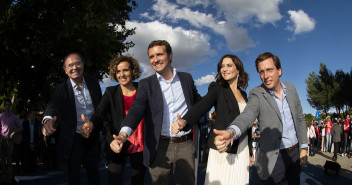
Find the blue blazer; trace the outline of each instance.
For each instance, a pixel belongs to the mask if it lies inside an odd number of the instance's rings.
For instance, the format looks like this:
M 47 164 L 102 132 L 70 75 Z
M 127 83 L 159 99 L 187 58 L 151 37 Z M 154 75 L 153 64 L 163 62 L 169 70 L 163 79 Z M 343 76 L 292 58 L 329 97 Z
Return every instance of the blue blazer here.
M 122 127 L 127 126 L 135 130 L 145 112 L 144 133 L 144 149 L 143 153 L 144 159 L 144 165 L 148 167 L 155 159 L 156 153 L 158 146 L 161 133 L 162 122 L 163 118 L 163 100 L 161 88 L 158 80 L 156 74 L 153 75 L 141 80 L 139 83 L 137 96 L 133 103 L 131 108 L 128 113 L 121 125 Z M 189 73 L 181 72 L 177 72 L 178 77 L 179 76 L 182 88 L 185 98 L 188 109 L 191 109 L 192 105 L 196 103 L 201 97 L 198 93 L 196 88 L 192 77 Z M 189 130 L 192 126 L 188 124 L 183 130 Z M 199 143 L 195 142 L 195 146 Z

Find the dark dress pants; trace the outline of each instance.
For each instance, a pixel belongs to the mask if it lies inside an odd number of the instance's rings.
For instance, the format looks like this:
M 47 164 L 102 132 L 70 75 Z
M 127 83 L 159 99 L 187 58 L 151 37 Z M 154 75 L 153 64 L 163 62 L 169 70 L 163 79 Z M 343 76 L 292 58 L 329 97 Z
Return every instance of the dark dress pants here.
M 100 159 L 100 143 L 99 139 L 95 139 L 94 143 L 88 142 L 90 140 L 84 139 L 81 135 L 76 133 L 71 155 L 68 162 L 68 167 L 69 185 L 81 185 L 80 178 L 80 174 L 81 164 L 86 169 L 88 181 L 88 185 L 100 185 L 99 171 L 98 167 Z
M 279 185 L 283 182 L 286 185 L 299 185 L 300 183 L 300 172 L 301 174 L 300 159 L 299 160 L 300 153 L 298 147 L 294 150 L 289 152 L 284 149 L 280 151 L 275 165 L 272 173 L 267 180 L 262 180 L 262 184 L 265 185 Z
M 146 169 L 146 168 L 143 164 L 143 152 L 136 152 L 138 153 L 128 154 L 124 153 L 118 154 L 114 154 L 110 157 L 113 158 L 108 163 L 108 179 L 109 185 L 122 185 L 123 183 L 123 174 L 128 157 L 129 157 L 131 166 L 131 185 L 142 185 L 144 184 L 144 180 Z
M 341 142 L 334 142 L 334 154 L 333 156 L 336 160 L 337 158 L 337 153 L 339 149 Z
M 315 148 L 314 143 L 315 145 L 316 138 L 308 138 L 310 139 L 309 150 L 309 156 L 314 156 L 315 154 Z

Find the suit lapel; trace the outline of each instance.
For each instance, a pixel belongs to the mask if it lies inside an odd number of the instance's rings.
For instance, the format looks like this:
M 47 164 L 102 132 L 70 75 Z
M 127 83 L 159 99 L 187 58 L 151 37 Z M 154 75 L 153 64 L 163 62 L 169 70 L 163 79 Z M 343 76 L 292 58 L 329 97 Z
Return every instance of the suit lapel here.
M 151 87 L 156 90 L 155 91 L 156 95 L 154 96 L 158 99 L 154 99 L 157 101 L 155 102 L 159 102 L 159 106 L 157 106 L 161 108 L 159 109 L 163 109 L 163 97 L 162 92 L 159 81 L 158 82 L 157 76 L 155 73 L 152 77 L 151 75 Z
M 292 91 L 288 86 L 288 85 L 285 84 L 286 88 L 286 96 L 290 109 L 292 117 L 294 121 L 294 123 L 297 123 L 295 119 L 295 116 L 292 115 L 296 115 L 295 110 L 295 105 L 294 107 L 295 103 L 294 105 L 295 100 L 293 96 Z
M 189 109 L 192 107 L 191 98 L 193 97 L 191 97 L 187 81 L 186 77 L 181 73 L 177 73 L 178 77 L 179 77 L 180 81 L 184 96 L 188 109 Z
M 70 78 L 68 78 L 66 82 L 67 89 L 68 93 L 69 102 L 71 107 L 75 110 L 75 114 L 76 112 L 75 99 L 73 89 L 72 84 L 70 80 Z
M 117 104 L 118 110 L 123 110 L 121 111 L 122 115 L 121 115 L 123 118 L 124 114 L 124 106 L 123 101 L 124 103 L 122 89 L 121 90 L 121 85 L 119 85 L 115 88 L 117 88 L 117 93 L 116 93 L 112 96 L 116 96 L 115 97 L 114 99 L 118 101 L 116 102 L 112 102 L 115 104 Z
M 282 120 L 281 116 L 280 111 L 276 102 L 272 95 L 270 94 L 269 90 L 266 89 L 262 83 L 261 87 L 262 85 L 261 91 L 263 94 L 264 98 L 268 101 L 269 105 L 273 108 L 275 113 L 276 113 L 279 118 L 282 124 Z
M 224 89 L 224 93 L 226 101 L 228 101 L 227 105 L 228 103 L 228 107 L 229 106 L 233 107 L 233 109 L 238 115 L 240 112 L 238 102 L 235 97 L 235 96 L 232 91 L 230 87 L 226 88 L 221 88 Z

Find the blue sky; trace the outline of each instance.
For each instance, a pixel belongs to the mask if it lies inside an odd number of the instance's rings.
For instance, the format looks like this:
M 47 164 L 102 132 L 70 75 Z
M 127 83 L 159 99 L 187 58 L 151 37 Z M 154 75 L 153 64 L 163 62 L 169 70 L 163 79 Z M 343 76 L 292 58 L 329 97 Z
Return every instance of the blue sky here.
M 352 66 L 350 54 L 352 50 L 352 0 L 338 0 L 334 1 L 324 0 L 155 0 L 149 1 L 137 0 L 138 6 L 131 14 L 131 19 L 125 23 L 128 28 L 136 27 L 136 33 L 128 38 L 127 41 L 133 41 L 136 45 L 126 53 L 138 59 L 143 71 L 141 79 L 155 73 L 150 66 L 147 54 L 147 48 L 149 43 L 154 40 L 168 40 L 173 49 L 173 66 L 179 70 L 191 73 L 196 83 L 197 89 L 201 95 L 205 95 L 210 82 L 214 80 L 216 73 L 216 65 L 223 54 L 235 54 L 241 59 L 250 78 L 247 93 L 256 86 L 261 84 L 254 62 L 257 56 L 262 52 L 270 51 L 281 59 L 283 74 L 280 80 L 292 82 L 296 87 L 302 103 L 304 113 L 310 113 L 315 114 L 316 110 L 310 106 L 307 101 L 305 80 L 312 71 L 318 72 L 320 62 L 324 62 L 333 73 L 339 69 L 349 73 Z M 116 84 L 107 78 L 103 80 L 102 88 Z

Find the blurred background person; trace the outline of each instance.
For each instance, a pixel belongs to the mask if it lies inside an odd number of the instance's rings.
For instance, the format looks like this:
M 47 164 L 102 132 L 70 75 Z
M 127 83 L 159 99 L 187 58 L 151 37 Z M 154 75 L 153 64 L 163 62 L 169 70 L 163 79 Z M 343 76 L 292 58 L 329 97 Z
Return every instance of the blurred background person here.
M 331 118 L 329 115 L 326 119 L 326 121 L 324 125 L 325 129 L 326 148 L 326 152 L 329 152 L 330 154 L 331 150 L 331 137 L 332 137 L 331 135 L 332 125 L 333 127 L 332 123 Z
M 311 123 L 308 130 L 309 140 L 309 156 L 314 156 L 315 154 L 315 146 L 314 146 L 316 139 L 316 135 L 314 126 L 314 122 L 312 122 L 312 125 Z
M 23 136 L 22 145 L 22 150 L 21 155 L 22 161 L 22 165 L 24 172 L 34 172 L 38 169 L 36 169 L 37 155 L 37 149 L 39 141 L 40 133 L 40 123 L 38 123 L 35 119 L 36 114 L 34 110 L 30 110 L 27 114 L 26 118 L 22 125 L 23 127 L 22 138 Z
M 4 112 L 0 113 L 1 135 L 1 168 L 3 173 L 1 176 L 1 180 L 5 183 L 12 183 L 13 178 L 12 167 L 12 158 L 14 145 L 13 138 L 16 133 L 19 134 L 21 133 L 22 129 L 19 118 L 14 114 L 11 111 L 12 103 L 10 99 L 6 99 L 4 102 Z
M 341 134 L 343 131 L 340 125 L 339 125 L 337 120 L 334 120 L 334 122 L 331 133 L 332 137 L 332 141 L 334 145 L 334 154 L 332 158 L 332 160 L 336 161 L 337 159 L 337 153 L 339 149 L 340 143 L 341 145 Z

